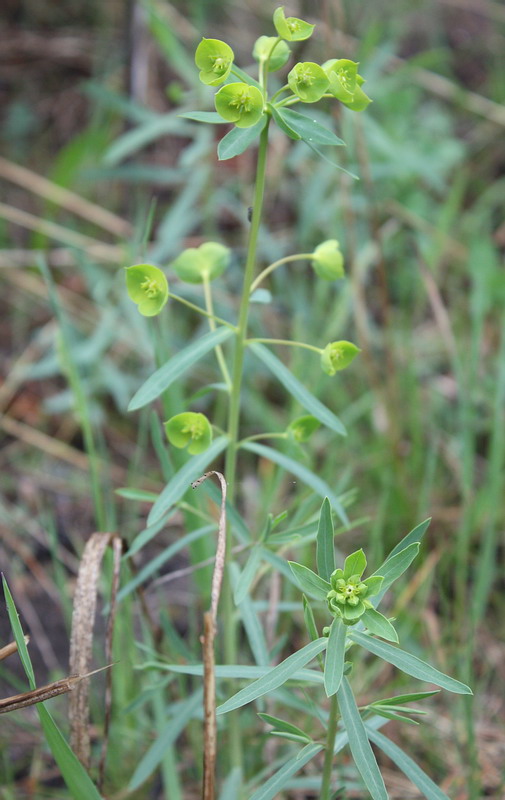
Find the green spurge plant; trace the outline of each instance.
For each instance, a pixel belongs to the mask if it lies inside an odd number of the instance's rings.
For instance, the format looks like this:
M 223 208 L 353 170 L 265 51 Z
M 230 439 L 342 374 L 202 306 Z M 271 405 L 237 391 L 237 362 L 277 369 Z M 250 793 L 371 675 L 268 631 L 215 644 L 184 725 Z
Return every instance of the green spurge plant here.
M 214 672 L 228 698 L 216 711 L 223 725 L 226 718 L 227 748 L 221 748 L 222 769 L 229 768 L 222 796 L 263 800 L 276 797 L 306 764 L 324 752 L 319 789 L 320 800 L 329 800 L 340 786 L 335 770 L 336 756 L 348 743 L 357 770 L 373 800 L 384 800 L 388 796 L 370 741 L 394 761 L 428 799 L 447 797 L 410 757 L 379 731 L 390 718 L 412 723 L 412 715 L 423 713 L 407 704 L 433 695 L 432 690 L 379 699 L 359 708 L 351 686 L 352 672 L 361 670 L 360 648 L 416 678 L 463 695 L 471 689 L 396 646 L 399 638 L 391 620 L 376 609 L 386 592 L 415 559 L 429 521 L 423 522 L 406 535 L 373 574 L 366 576 L 367 560 L 361 548 L 336 566 L 333 515 L 338 515 L 345 531 L 349 525 L 344 499 L 314 471 L 281 450 L 262 444 L 258 440 L 284 440 L 292 453 L 322 425 L 335 434 L 344 435 L 346 430 L 336 414 L 309 391 L 272 351 L 274 344 L 303 348 L 318 355 L 322 371 L 331 376 L 348 367 L 360 351 L 354 343 L 344 340 L 317 345 L 299 341 L 251 337 L 249 321 L 252 294 L 272 272 L 297 260 L 311 263 L 316 279 L 331 281 L 344 279 L 344 256 L 336 239 L 324 240 L 312 252 L 287 255 L 258 271 L 257 248 L 264 197 L 269 132 L 272 123 L 292 140 L 302 141 L 325 158 L 322 148 L 344 144 L 333 131 L 291 106 L 336 100 L 357 113 L 370 104 L 356 62 L 338 57 L 321 64 L 306 60 L 289 67 L 292 43 L 309 39 L 315 26 L 285 14 L 282 6 L 272 15 L 276 35 L 260 36 L 252 51 L 259 65 L 257 81 L 235 65 L 232 47 L 216 39 L 202 39 L 194 58 L 204 85 L 216 88 L 213 111 L 187 111 L 181 116 L 200 122 L 234 124 L 217 145 L 220 160 L 236 157 L 258 141 L 256 177 L 248 244 L 236 320 L 232 323 L 215 315 L 211 282 L 223 277 L 233 258 L 229 248 L 216 241 L 183 251 L 168 267 L 181 281 L 202 285 L 205 308 L 169 291 L 165 273 L 157 266 L 142 264 L 126 268 L 127 290 L 145 317 L 161 313 L 168 299 L 180 302 L 208 319 L 210 331 L 181 350 L 151 376 L 131 400 L 130 410 L 140 409 L 158 398 L 206 355 L 214 350 L 227 398 L 227 430 L 221 430 L 198 411 L 183 408 L 164 423 L 168 442 L 176 448 L 186 448 L 192 457 L 176 471 L 152 506 L 147 528 L 132 545 L 130 553 L 137 552 L 153 535 L 205 469 L 224 453 L 228 519 L 220 646 L 221 663 Z M 263 531 L 254 537 L 240 514 L 237 495 L 238 455 L 243 452 L 261 457 L 293 474 L 323 500 L 319 516 L 315 518 L 313 502 L 305 524 L 277 531 L 287 514 L 265 516 Z M 268 648 L 251 595 L 256 579 L 273 567 L 302 591 L 303 618 L 311 641 L 274 667 L 269 666 L 276 654 Z M 290 421 L 283 431 L 267 431 L 240 438 L 245 351 L 276 378 L 306 413 Z M 263 768 L 249 775 L 242 744 L 251 722 L 236 711 L 267 696 L 270 708 L 274 702 L 305 716 L 299 725 L 260 710 L 259 716 L 275 736 L 298 745 L 298 751 L 284 750 L 265 781 Z M 302 563 L 284 561 L 275 549 L 316 538 L 316 572 Z M 248 668 L 238 662 L 239 618 L 257 664 Z M 130 788 L 136 788 L 160 762 L 150 749 L 136 770 Z M 201 664 L 157 664 L 157 668 L 201 676 Z M 181 720 L 188 721 L 198 712 L 199 693 L 182 702 Z M 232 557 L 234 538 L 250 553 L 241 571 Z M 269 92 L 270 75 L 287 66 L 287 77 Z M 281 689 L 287 682 L 305 689 L 305 700 Z M 229 682 L 255 677 L 255 681 L 235 692 Z M 316 704 L 311 695 L 322 688 L 327 701 Z M 189 537 L 213 530 L 209 526 L 188 533 Z M 137 579 L 123 589 L 123 595 L 139 584 Z M 215 797 L 207 782 L 204 798 Z M 317 667 L 306 668 L 316 658 Z

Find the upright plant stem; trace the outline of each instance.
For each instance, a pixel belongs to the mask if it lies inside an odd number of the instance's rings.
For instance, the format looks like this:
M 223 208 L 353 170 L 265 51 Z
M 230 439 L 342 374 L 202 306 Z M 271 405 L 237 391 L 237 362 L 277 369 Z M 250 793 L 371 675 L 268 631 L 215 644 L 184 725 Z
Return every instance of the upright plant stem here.
M 235 497 L 237 456 L 240 412 L 240 402 L 245 344 L 249 311 L 250 289 L 254 276 L 257 245 L 264 195 L 269 125 L 268 121 L 260 136 L 252 217 L 239 313 L 232 371 L 232 387 L 229 406 L 228 423 L 229 444 L 226 452 L 225 467 L 225 476 L 228 486 L 228 499 L 231 504 Z M 235 664 L 237 659 L 237 642 L 236 629 L 233 617 L 233 601 L 229 570 L 229 561 L 232 543 L 231 532 L 228 527 L 227 535 L 225 580 L 223 590 L 224 638 L 224 655 L 226 664 Z M 231 767 L 240 767 L 242 762 L 242 749 L 238 714 L 236 710 L 229 715 L 230 747 Z
M 326 747 L 320 796 L 320 800 L 330 800 L 332 791 L 331 786 L 332 767 L 334 756 L 334 751 L 338 719 L 338 703 L 336 693 L 331 698 L 326 743 Z

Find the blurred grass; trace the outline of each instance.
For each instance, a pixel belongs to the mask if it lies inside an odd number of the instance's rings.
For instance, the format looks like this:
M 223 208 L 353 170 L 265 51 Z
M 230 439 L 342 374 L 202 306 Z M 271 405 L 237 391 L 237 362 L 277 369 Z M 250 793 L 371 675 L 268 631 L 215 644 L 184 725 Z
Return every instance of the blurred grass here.
M 357 340 L 365 353 L 336 383 L 320 373 L 318 361 L 301 352 L 277 353 L 349 427 L 346 441 L 319 431 L 305 459 L 329 485 L 357 490 L 349 515 L 371 519 L 337 540 L 344 554 L 358 539 L 377 560 L 423 517 L 433 515 L 421 571 L 394 601 L 403 643 L 422 657 L 434 653 L 439 665 L 476 689 L 474 705 L 436 700 L 437 714 L 424 729 L 400 733 L 414 742 L 429 773 L 447 777 L 450 795 L 475 800 L 503 792 L 500 762 L 504 749 L 499 696 L 503 682 L 503 499 L 505 448 L 505 280 L 500 255 L 505 243 L 502 212 L 504 19 L 499 4 L 457 0 L 400 0 L 394 5 L 341 2 L 300 5 L 299 14 L 319 18 L 318 41 L 303 46 L 304 59 L 331 57 L 336 49 L 360 61 L 374 103 L 364 115 L 336 114 L 334 123 L 347 143 L 343 165 L 361 177 L 356 183 L 314 158 L 307 148 L 274 138 L 269 171 L 270 194 L 261 244 L 264 263 L 335 237 L 341 240 L 349 276 L 344 286 L 321 286 L 302 265 L 277 271 L 271 281 L 272 303 L 258 307 L 252 323 L 254 335 L 292 336 L 322 345 L 339 337 Z M 35 71 L 28 57 L 8 67 L 3 154 L 133 223 L 131 241 L 118 241 L 111 232 L 2 180 L 4 203 L 122 249 L 121 263 L 98 261 L 73 245 L 57 253 L 60 242 L 0 220 L 0 320 L 6 379 L 0 393 L 2 445 L 1 554 L 17 597 L 27 588 L 20 611 L 32 629 L 37 682 L 65 661 L 70 585 L 82 544 L 98 523 L 88 476 L 90 435 L 100 446 L 91 453 L 91 468 L 100 467 L 108 516 L 129 542 L 143 529 L 147 505 L 115 497 L 112 487 L 131 486 L 157 492 L 177 466 L 177 456 L 162 451 L 156 417 L 125 414 L 128 401 L 156 364 L 205 328 L 178 308 L 158 328 L 133 314 L 117 267 L 144 257 L 163 263 L 203 235 L 229 240 L 238 254 L 227 286 L 238 287 L 253 164 L 249 155 L 217 166 L 213 131 L 177 118 L 177 97 L 191 108 L 203 107 L 209 96 L 196 82 L 190 53 L 201 32 L 232 41 L 245 66 L 254 38 L 267 30 L 271 9 L 265 2 L 193 3 L 151 3 L 148 17 L 135 16 L 129 48 L 123 47 L 128 19 L 115 8 L 81 14 L 74 8 L 53 24 L 53 48 L 42 64 L 46 80 L 36 101 L 23 88 Z M 191 575 L 147 591 L 143 615 L 130 600 L 122 604 L 116 644 L 118 656 L 134 665 L 145 660 L 129 633 L 147 644 L 161 640 L 170 654 L 198 642 L 200 611 Z M 139 673 L 119 671 L 108 780 L 115 793 L 125 787 L 140 756 L 139 742 L 163 727 L 156 685 L 137 717 L 123 710 L 139 696 Z M 306 490 L 269 463 L 246 455 L 242 477 L 243 515 L 255 535 L 264 525 L 266 511 L 291 510 L 286 527 L 305 522 L 317 511 Z M 244 398 L 249 418 L 243 434 L 282 429 L 299 410 L 251 357 Z M 31 717 L 6 725 L 14 760 L 6 768 L 5 796 L 27 797 L 23 781 L 34 770 L 40 797 L 45 796 L 48 770 Z M 58 300 L 71 331 L 63 368 L 46 288 L 37 271 L 33 248 L 43 250 L 59 287 Z M 219 379 L 213 359 L 201 364 L 191 380 L 165 396 L 163 413 L 180 411 L 192 392 Z M 139 556 L 139 569 L 202 520 L 186 510 Z M 93 45 L 94 59 L 75 66 L 63 47 L 66 23 Z M 21 24 L 11 14 L 9 30 L 43 44 L 44 3 L 30 23 L 27 3 Z M 362 685 L 401 688 L 401 680 L 363 664 Z M 230 316 L 233 300 L 222 282 L 215 293 L 216 314 Z M 280 643 L 292 635 L 296 616 L 280 614 L 275 635 Z M 192 548 L 188 564 L 199 564 L 213 553 L 209 539 Z M 196 401 L 200 410 L 221 414 L 220 399 L 210 392 Z M 172 701 L 194 685 L 182 677 L 166 691 Z M 163 768 L 165 791 L 178 797 L 171 783 L 171 751 Z M 104 21 L 107 34 L 119 47 L 112 58 L 97 27 Z M 186 757 L 201 735 L 195 721 L 183 748 Z M 152 198 L 156 200 L 150 244 L 143 244 Z M 42 565 L 52 591 L 39 575 L 27 586 L 34 561 Z M 198 288 L 177 286 L 177 291 L 198 303 Z M 16 685 L 15 670 L 1 670 L 6 686 Z M 179 555 L 169 568 L 186 568 L 188 561 Z M 287 585 L 283 601 L 298 599 Z M 209 517 L 205 501 L 196 508 Z M 63 719 L 62 701 L 53 703 Z M 75 380 L 66 382 L 70 363 Z

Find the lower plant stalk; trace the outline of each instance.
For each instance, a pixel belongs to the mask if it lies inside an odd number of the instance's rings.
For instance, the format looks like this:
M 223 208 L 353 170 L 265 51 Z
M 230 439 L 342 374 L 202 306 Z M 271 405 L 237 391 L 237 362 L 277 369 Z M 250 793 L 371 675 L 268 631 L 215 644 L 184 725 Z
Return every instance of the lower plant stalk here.
M 326 746 L 320 797 L 320 800 L 330 800 L 332 792 L 331 782 L 332 774 L 332 769 L 334 757 L 334 751 L 338 720 L 339 714 L 337 697 L 335 693 L 331 698 L 326 742 Z
M 232 387 L 230 397 L 228 421 L 228 433 L 229 441 L 225 462 L 225 476 L 228 487 L 227 497 L 230 503 L 234 501 L 236 478 L 236 472 L 240 410 L 240 401 L 243 371 L 243 364 L 249 309 L 250 291 L 255 269 L 257 244 L 262 212 L 265 183 L 269 120 L 260 136 L 251 224 L 239 314 L 232 371 Z M 228 527 L 226 553 L 226 565 L 223 590 L 224 644 L 225 663 L 234 664 L 237 660 L 237 634 L 234 614 L 232 590 L 228 567 L 232 543 L 231 532 Z M 242 753 L 241 736 L 238 712 L 233 710 L 229 716 L 230 750 L 231 767 L 242 767 Z

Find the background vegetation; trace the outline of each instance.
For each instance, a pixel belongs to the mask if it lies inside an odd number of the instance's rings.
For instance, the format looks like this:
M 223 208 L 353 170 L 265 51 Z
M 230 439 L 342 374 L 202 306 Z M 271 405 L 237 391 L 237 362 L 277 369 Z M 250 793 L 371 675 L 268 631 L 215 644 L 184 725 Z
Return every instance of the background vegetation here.
M 358 342 L 364 353 L 336 383 L 320 374 L 319 365 L 298 351 L 280 355 L 348 425 L 347 440 L 317 433 L 306 462 L 347 498 L 354 529 L 339 536 L 343 554 L 364 544 L 374 564 L 416 523 L 432 515 L 418 573 L 405 579 L 392 607 L 405 646 L 475 688 L 474 701 L 441 694 L 431 701 L 427 726 L 398 729 L 427 771 L 457 800 L 503 796 L 504 721 L 503 561 L 505 418 L 505 278 L 499 255 L 505 244 L 503 216 L 503 96 L 504 8 L 491 0 L 377 0 L 373 2 L 292 2 L 290 12 L 319 23 L 317 37 L 300 50 L 306 60 L 342 55 L 359 60 L 373 103 L 364 115 L 335 117 L 335 126 L 349 145 L 341 155 L 343 165 L 360 175 L 358 183 L 313 157 L 308 148 L 273 139 L 262 255 L 270 261 L 291 252 L 308 252 L 326 237 L 340 239 L 349 277 L 346 287 L 327 291 L 301 266 L 273 277 L 273 298 L 256 317 L 276 333 L 321 343 L 344 337 Z M 0 50 L 2 119 L 0 174 L 0 334 L 4 379 L 0 389 L 1 565 L 32 638 L 30 647 L 38 684 L 66 672 L 72 588 L 82 547 L 93 530 L 118 530 L 128 543 L 142 529 L 149 506 L 114 493 L 123 486 L 158 492 L 178 461 L 163 444 L 158 421 L 180 411 L 197 386 L 217 380 L 214 361 L 202 362 L 194 379 L 169 392 L 159 413 L 126 414 L 128 401 L 159 360 L 176 351 L 196 332 L 194 317 L 173 308 L 157 328 L 141 319 L 127 297 L 120 268 L 145 256 L 162 264 L 206 236 L 235 246 L 234 278 L 239 282 L 254 164 L 251 153 L 218 165 L 212 131 L 176 117 L 180 103 L 203 109 L 209 95 L 198 81 L 191 54 L 202 33 L 233 42 L 239 63 L 246 64 L 252 43 L 269 25 L 274 5 L 262 0 L 239 2 L 52 3 L 7 3 Z M 144 661 L 152 630 L 161 632 L 163 653 L 183 659 L 199 637 L 201 613 L 194 582 L 205 588 L 209 569 L 192 569 L 213 554 L 213 541 L 200 541 L 162 565 L 156 574 L 173 573 L 165 584 L 145 583 L 142 605 L 131 597 L 120 606 L 116 629 L 115 705 L 106 787 L 108 797 L 163 797 L 157 778 L 136 793 L 125 792 L 132 771 L 164 719 L 147 700 L 161 680 L 131 669 Z M 31 710 L 4 717 L 0 763 L 2 800 L 66 796 Z M 284 498 L 271 512 L 288 509 L 294 523 L 307 496 L 304 489 L 267 462 L 251 457 L 240 479 L 244 517 L 254 531 L 278 486 Z M 246 402 L 251 434 L 262 428 L 281 430 L 295 412 L 282 391 L 253 363 Z M 270 632 L 281 648 L 303 634 L 300 616 L 281 613 L 291 591 L 263 584 L 264 605 L 280 612 Z M 187 524 L 179 512 L 138 557 L 139 570 L 179 540 Z M 200 737 L 198 724 L 179 742 L 188 798 L 198 795 L 198 766 L 191 761 Z M 397 674 L 363 666 L 363 691 L 372 684 L 386 694 L 403 686 Z M 11 658 L 1 669 L 3 696 L 25 688 L 21 670 Z M 58 319 L 37 265 L 37 253 L 45 253 L 58 289 Z M 387 762 L 384 770 L 391 798 L 418 797 Z M 97 678 L 92 709 L 99 739 L 102 701 Z M 228 313 L 232 299 L 223 291 L 216 293 L 216 313 Z M 103 664 L 103 630 L 98 619 L 96 663 Z M 1 611 L 1 645 L 11 639 L 6 613 Z M 65 698 L 50 706 L 64 729 Z M 181 285 L 176 290 L 195 301 L 200 290 Z M 290 798 L 311 797 L 294 785 Z M 207 394 L 198 400 L 204 411 L 211 401 Z

